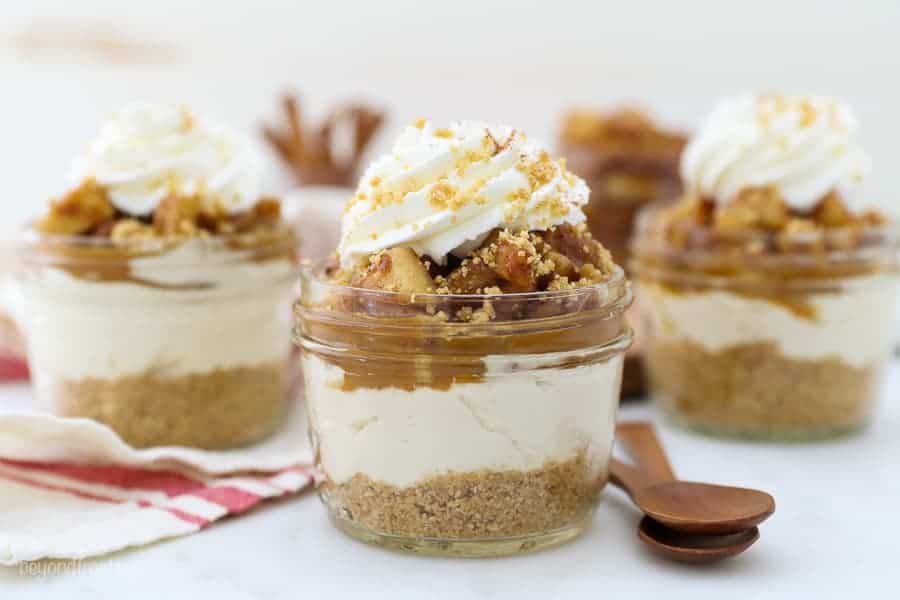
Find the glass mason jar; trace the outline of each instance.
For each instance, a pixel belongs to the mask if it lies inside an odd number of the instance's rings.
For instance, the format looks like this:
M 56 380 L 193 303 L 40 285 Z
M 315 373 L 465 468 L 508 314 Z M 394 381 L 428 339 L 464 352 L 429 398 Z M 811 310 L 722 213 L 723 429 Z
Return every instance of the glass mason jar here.
M 639 217 L 633 264 L 644 321 L 647 363 L 653 397 L 673 421 L 699 431 L 727 436 L 790 441 L 831 437 L 856 430 L 868 423 L 879 391 L 882 368 L 890 355 L 897 277 L 897 231 L 889 225 L 860 230 L 838 229 L 790 234 L 757 234 L 741 237 L 743 251 L 718 246 L 711 231 L 699 227 L 686 234 L 691 241 L 686 247 L 675 247 L 653 230 L 661 209 L 651 206 Z
M 407 294 L 353 288 L 326 282 L 322 263 L 302 269 L 295 340 L 301 347 L 311 439 L 318 466 L 325 476 L 319 492 L 334 524 L 349 535 L 367 542 L 413 552 L 473 556 L 510 554 L 557 544 L 576 536 L 586 527 L 606 478 L 614 433 L 623 357 L 632 336 L 622 316 L 631 299 L 630 287 L 620 269 L 608 283 L 566 291 L 494 295 Z
M 296 236 L 288 225 L 261 236 L 232 235 L 178 240 L 45 236 L 29 230 L 14 244 L 14 283 L 25 305 L 22 317 L 37 402 L 41 408 L 59 416 L 91 418 L 112 428 L 123 440 L 135 447 L 175 445 L 214 449 L 245 445 L 269 435 L 279 422 L 288 398 L 291 343 L 287 317 L 296 276 Z

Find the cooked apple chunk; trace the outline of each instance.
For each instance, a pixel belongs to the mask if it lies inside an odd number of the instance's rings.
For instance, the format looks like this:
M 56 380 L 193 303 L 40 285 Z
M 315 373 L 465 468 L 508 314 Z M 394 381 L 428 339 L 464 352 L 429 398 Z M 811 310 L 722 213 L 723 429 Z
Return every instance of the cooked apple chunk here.
M 115 209 L 108 199 L 104 190 L 96 184 L 95 180 L 89 179 L 66 195 L 52 202 L 49 212 L 37 222 L 36 226 L 38 230 L 46 234 L 61 235 L 78 235 L 86 233 L 112 220 L 116 213 Z
M 356 270 L 351 281 L 351 285 L 362 288 L 409 293 L 424 293 L 434 290 L 434 282 L 428 272 L 427 268 L 412 249 L 408 247 L 395 247 L 373 255 L 369 257 L 367 266 Z
M 478 257 L 474 257 L 465 260 L 446 277 L 446 286 L 452 294 L 475 294 L 484 293 L 484 290 L 498 285 L 500 279 L 495 270 Z

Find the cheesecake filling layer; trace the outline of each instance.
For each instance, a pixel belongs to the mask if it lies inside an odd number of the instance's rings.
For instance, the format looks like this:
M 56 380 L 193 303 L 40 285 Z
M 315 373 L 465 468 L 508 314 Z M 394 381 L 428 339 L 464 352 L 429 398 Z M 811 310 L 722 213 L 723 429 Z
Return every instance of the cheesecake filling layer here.
M 307 351 L 303 359 L 307 398 L 321 466 L 332 483 L 343 484 L 357 475 L 402 489 L 439 475 L 483 471 L 531 471 L 582 456 L 597 478 L 602 477 L 611 452 L 623 357 L 619 355 L 602 362 L 566 368 L 534 368 L 537 358 L 522 357 L 528 369 L 504 374 L 516 360 L 516 356 L 486 357 L 487 373 L 481 382 L 456 384 L 445 390 L 423 387 L 410 391 L 395 388 L 342 390 L 344 371 Z
M 691 342 L 709 353 L 722 352 L 737 346 L 760 343 L 773 344 L 779 353 L 786 358 L 807 361 L 836 359 L 852 367 L 862 368 L 883 360 L 890 347 L 893 329 L 890 325 L 896 302 L 896 289 L 885 276 L 869 276 L 831 293 L 810 294 L 804 297 L 801 311 L 797 306 L 723 290 L 707 291 L 675 291 L 651 282 L 641 282 L 642 310 L 655 335 L 666 340 L 680 339 Z
M 158 377 L 173 377 L 285 361 L 290 345 L 285 304 L 293 285 L 294 267 L 288 259 L 259 262 L 203 260 L 209 253 L 199 241 L 186 241 L 178 248 L 162 255 L 130 260 L 130 278 L 118 281 L 95 281 L 52 267 L 33 270 L 17 282 L 31 318 L 27 319 L 29 352 L 40 368 L 72 381 L 88 378 L 113 379 L 150 373 Z

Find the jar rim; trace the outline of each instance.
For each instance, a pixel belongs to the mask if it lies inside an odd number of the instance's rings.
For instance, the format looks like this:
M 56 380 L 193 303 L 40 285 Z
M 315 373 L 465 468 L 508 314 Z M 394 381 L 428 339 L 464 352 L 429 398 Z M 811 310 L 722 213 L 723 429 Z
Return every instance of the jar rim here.
M 330 256 L 313 261 L 304 261 L 300 269 L 300 295 L 294 306 L 295 316 L 301 320 L 326 321 L 346 327 L 376 326 L 385 329 L 417 329 L 424 332 L 443 331 L 503 331 L 512 333 L 533 328 L 576 327 L 580 319 L 618 319 L 632 302 L 633 292 L 623 269 L 617 265 L 610 279 L 602 282 L 572 289 L 547 291 L 487 294 L 461 294 L 409 293 L 362 288 L 326 281 L 323 276 L 325 267 L 333 263 Z M 478 311 L 487 305 L 493 313 L 490 318 L 481 320 L 460 318 L 460 311 Z M 442 311 L 449 317 L 445 320 L 430 318 Z

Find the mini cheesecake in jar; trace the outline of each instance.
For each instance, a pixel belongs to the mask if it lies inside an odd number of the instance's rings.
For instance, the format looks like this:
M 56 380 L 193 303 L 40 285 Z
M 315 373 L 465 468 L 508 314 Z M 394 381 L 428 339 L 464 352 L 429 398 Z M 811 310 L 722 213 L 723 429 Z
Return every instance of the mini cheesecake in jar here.
M 675 207 L 648 209 L 641 217 L 634 248 L 634 267 L 648 336 L 647 357 L 654 398 L 671 418 L 692 428 L 727 436 L 787 440 L 830 437 L 859 429 L 870 421 L 881 387 L 881 374 L 890 354 L 896 296 L 898 238 L 896 224 L 855 192 L 855 184 L 868 172 L 868 160 L 857 143 L 855 118 L 847 106 L 832 99 L 760 95 L 726 99 L 686 149 L 682 165 L 687 193 Z
M 407 129 L 391 154 L 371 165 L 345 213 L 338 262 L 312 264 L 303 270 L 295 339 L 301 348 L 313 447 L 325 479 L 319 490 L 331 518 L 339 529 L 367 542 L 415 552 L 469 556 L 512 554 L 558 544 L 579 535 L 588 525 L 606 479 L 614 435 L 624 353 L 632 336 L 622 316 L 632 297 L 624 272 L 586 229 L 580 207 L 588 197 L 586 185 L 517 130 L 464 122 L 440 129 L 423 122 Z

